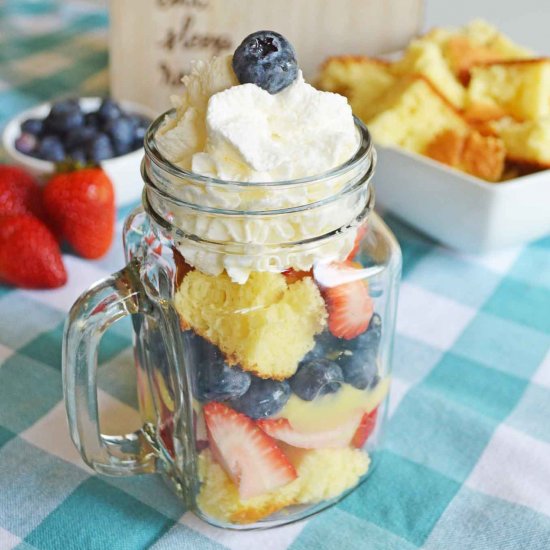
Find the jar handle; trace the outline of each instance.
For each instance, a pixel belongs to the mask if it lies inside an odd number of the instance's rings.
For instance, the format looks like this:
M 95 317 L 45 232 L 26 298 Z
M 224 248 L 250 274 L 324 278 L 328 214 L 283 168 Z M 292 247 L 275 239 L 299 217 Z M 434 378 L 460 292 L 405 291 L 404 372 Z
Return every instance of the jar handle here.
M 129 434 L 113 436 L 100 433 L 98 410 L 97 385 L 97 354 L 101 338 L 109 326 L 121 318 L 138 313 L 147 314 L 149 310 L 147 298 L 139 280 L 135 264 L 131 263 L 120 271 L 97 283 L 79 297 L 71 309 L 65 325 L 62 362 L 65 400 L 71 437 L 85 462 L 97 472 L 110 475 L 129 475 L 155 472 L 155 457 L 144 433 L 140 430 Z

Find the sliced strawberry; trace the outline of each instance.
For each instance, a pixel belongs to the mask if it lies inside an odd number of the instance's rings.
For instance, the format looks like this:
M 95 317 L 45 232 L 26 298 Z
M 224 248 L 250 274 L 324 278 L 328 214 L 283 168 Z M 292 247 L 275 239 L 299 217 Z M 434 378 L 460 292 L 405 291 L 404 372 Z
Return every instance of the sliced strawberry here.
M 165 448 L 170 455 L 175 459 L 174 436 L 174 420 L 173 413 L 169 413 L 169 416 L 164 417 L 167 410 L 165 406 L 161 404 L 161 419 L 165 418 L 161 423 L 159 427 L 159 436 Z M 193 412 L 196 449 L 199 451 L 203 450 L 209 446 L 207 435 L 205 422 L 202 413 L 197 414 L 194 410 Z
M 297 477 L 296 471 L 285 455 L 272 438 L 263 431 L 248 417 L 218 402 L 210 402 L 203 408 L 211 450 L 215 458 L 238 487 L 240 498 L 247 499 L 274 490 L 287 484 Z
M 290 268 L 282 272 L 285 277 L 287 284 L 292 284 L 303 279 L 307 277 L 312 277 L 312 270 L 306 271 L 299 271 L 292 269 L 294 268 Z
M 174 433 L 174 420 L 172 415 L 166 419 L 159 427 L 159 435 L 163 443 L 166 450 L 172 458 L 175 458 L 175 452 L 173 435 Z
M 173 434 L 174 436 L 174 403 L 170 395 L 165 382 L 159 371 L 155 371 L 153 378 L 156 397 L 155 402 L 157 405 L 157 410 L 160 417 L 159 434 L 160 438 L 169 454 L 175 459 L 175 452 Z
M 193 411 L 194 426 L 195 434 L 195 441 L 197 450 L 200 451 L 208 447 L 208 436 L 204 416 L 202 412 L 197 413 L 196 411 Z
M 259 427 L 272 437 L 292 446 L 307 449 L 330 448 L 341 448 L 349 446 L 362 418 L 362 414 L 358 413 L 342 424 L 334 428 L 315 432 L 302 432 L 293 428 L 288 419 L 284 418 L 258 420 L 257 423 Z
M 361 242 L 367 231 L 367 227 L 366 223 L 357 228 L 357 231 L 355 239 L 354 246 L 347 257 L 346 262 L 352 260 L 357 254 L 359 250 Z
M 160 411 L 159 410 L 161 423 L 159 427 L 159 435 L 168 453 L 174 458 L 175 456 L 175 452 L 173 439 L 174 429 L 174 421 L 173 412 L 169 410 L 161 399 L 158 400 Z
M 181 254 L 176 248 L 172 248 L 173 257 L 176 270 L 176 288 L 179 288 L 184 278 L 189 272 L 193 270 L 193 267 L 189 265 Z
M 361 448 L 365 443 L 375 428 L 376 422 L 377 417 L 378 407 L 369 413 L 365 413 L 362 418 L 360 424 L 355 433 L 351 442 L 353 446 L 357 448 Z
M 341 270 L 342 278 L 349 281 L 339 285 L 323 287 L 323 295 L 327 306 L 328 316 L 328 326 L 330 331 L 334 336 L 348 340 L 356 337 L 367 330 L 374 310 L 374 304 L 368 293 L 368 287 L 362 279 L 353 280 L 352 276 L 355 268 L 347 264 L 335 264 L 334 269 L 334 274 Z

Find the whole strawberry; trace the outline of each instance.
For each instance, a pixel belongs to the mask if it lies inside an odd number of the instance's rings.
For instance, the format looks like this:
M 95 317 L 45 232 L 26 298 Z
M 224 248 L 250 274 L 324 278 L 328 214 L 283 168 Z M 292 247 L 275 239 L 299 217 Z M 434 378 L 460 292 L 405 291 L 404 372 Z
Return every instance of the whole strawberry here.
M 0 164 L 0 216 L 29 213 L 41 217 L 42 211 L 41 190 L 38 186 L 36 180 L 28 173 L 20 167 L 10 165 Z
M 59 236 L 70 244 L 76 253 L 85 258 L 94 259 L 101 257 L 109 250 L 113 237 L 115 218 L 115 207 L 113 186 L 106 174 L 99 168 L 88 168 L 71 172 L 58 174 L 52 177 L 45 188 L 43 197 L 45 209 L 52 224 Z
M 16 214 L 18 215 L 4 216 L 0 217 L 0 281 L 24 288 L 56 288 L 66 283 L 67 275 L 62 260 L 58 243 L 52 233 L 40 220 L 29 214 Z

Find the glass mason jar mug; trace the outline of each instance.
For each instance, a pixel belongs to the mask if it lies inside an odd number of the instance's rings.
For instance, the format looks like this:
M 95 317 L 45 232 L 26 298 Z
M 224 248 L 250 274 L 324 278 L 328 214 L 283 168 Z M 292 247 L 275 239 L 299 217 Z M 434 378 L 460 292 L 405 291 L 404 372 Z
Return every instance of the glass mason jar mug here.
M 148 129 L 142 173 L 145 183 L 142 205 L 127 218 L 123 235 L 128 266 L 85 292 L 74 305 L 67 321 L 63 351 L 64 385 L 71 435 L 86 463 L 100 473 L 115 475 L 160 472 L 189 508 L 214 525 L 237 528 L 270 527 L 303 518 L 336 502 L 370 474 L 380 449 L 387 407 L 393 334 L 402 256 L 395 238 L 373 210 L 374 192 L 370 184 L 376 160 L 367 129 L 357 120 L 361 144 L 351 160 L 323 175 L 284 182 L 254 183 L 218 181 L 181 170 L 163 158 L 154 142 L 162 116 Z M 119 436 L 105 436 L 99 431 L 96 380 L 98 342 L 109 324 L 132 314 L 139 408 L 143 424 L 137 432 Z

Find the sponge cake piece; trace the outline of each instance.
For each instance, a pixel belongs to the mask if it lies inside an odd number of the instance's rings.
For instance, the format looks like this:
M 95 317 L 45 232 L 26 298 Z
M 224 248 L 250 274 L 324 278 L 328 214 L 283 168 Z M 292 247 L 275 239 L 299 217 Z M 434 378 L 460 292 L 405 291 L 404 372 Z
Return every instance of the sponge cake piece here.
M 508 114 L 520 120 L 534 120 L 540 117 L 550 114 L 550 59 L 544 58 L 499 62 L 472 67 L 467 99 L 468 111 L 483 111 L 492 112 L 494 116 Z
M 214 459 L 208 448 L 200 453 L 198 461 L 198 469 L 201 488 L 197 498 L 199 509 L 205 514 L 218 520 L 241 524 L 252 523 L 280 510 L 285 507 L 294 504 L 299 488 L 295 480 L 287 485 L 264 495 L 260 495 L 244 501 L 240 499 L 237 487 L 218 463 Z
M 195 270 L 185 276 L 175 296 L 175 305 L 183 329 L 192 329 L 198 334 L 220 348 L 230 364 L 238 364 L 245 370 L 254 372 L 258 377 L 282 380 L 293 375 L 302 359 L 314 346 L 314 335 L 322 331 L 326 323 L 327 314 L 323 299 L 317 286 L 310 276 L 289 284 L 281 273 L 253 272 L 245 284 L 234 283 L 225 272 L 214 277 Z
M 461 34 L 471 41 L 474 45 L 482 46 L 500 55 L 502 59 L 519 59 L 532 57 L 534 52 L 515 43 L 502 33 L 494 26 L 481 19 L 475 19 L 462 28 Z
M 506 151 L 502 139 L 492 136 L 484 136 L 477 131 L 473 131 L 467 134 L 459 133 L 453 130 L 447 130 L 436 136 L 427 147 L 425 153 L 429 157 L 487 181 L 496 182 L 502 179 L 505 166 Z
M 502 55 L 488 47 L 475 44 L 465 36 L 458 35 L 450 38 L 445 44 L 443 50 L 443 54 L 449 66 L 456 76 L 464 85 L 468 84 L 470 77 L 470 71 L 471 67 L 477 64 L 484 64 L 503 60 Z
M 455 107 L 459 109 L 463 108 L 465 100 L 465 89 L 459 81 L 448 65 L 443 55 L 442 50 L 437 44 L 424 40 L 413 40 L 405 51 L 404 57 L 392 65 L 392 70 L 396 75 L 417 74 L 422 75 L 427 78 L 450 103 Z
M 550 168 L 550 115 L 534 121 L 517 122 L 512 119 L 503 119 L 494 123 L 493 126 L 502 139 L 506 147 L 508 159 L 517 163 L 524 165 L 533 165 L 534 168 Z
M 459 29 L 455 30 L 444 28 L 435 28 L 423 36 L 420 40 L 434 43 L 439 46 L 450 68 L 465 85 L 468 80 L 469 69 L 476 64 L 533 57 L 533 52 L 516 44 L 500 32 L 493 26 L 483 20 L 477 19 Z
M 202 485 L 197 500 L 199 507 L 203 513 L 220 520 L 243 524 L 255 522 L 290 505 L 317 503 L 334 498 L 356 485 L 361 477 L 367 472 L 370 462 L 368 455 L 363 451 L 351 448 L 304 450 L 282 445 L 282 449 L 296 469 L 298 476 L 294 481 L 274 491 L 244 501 L 239 498 L 238 489 L 213 458 L 209 450 L 203 451 L 199 457 L 199 475 Z
M 342 56 L 328 58 L 323 65 L 317 84 L 320 89 L 337 93 L 347 97 L 355 115 L 365 121 L 369 120 L 373 115 L 376 103 L 383 94 L 394 85 L 397 79 L 391 71 L 389 62 L 367 57 L 353 56 Z
M 377 105 L 377 114 L 368 121 L 369 129 L 375 141 L 382 145 L 398 146 L 417 153 L 424 153 L 427 145 L 439 134 L 445 130 L 451 129 L 459 133 L 466 133 L 470 130 L 467 122 L 463 119 L 459 112 L 442 97 L 428 80 L 420 76 L 408 76 L 402 78 L 384 97 Z

